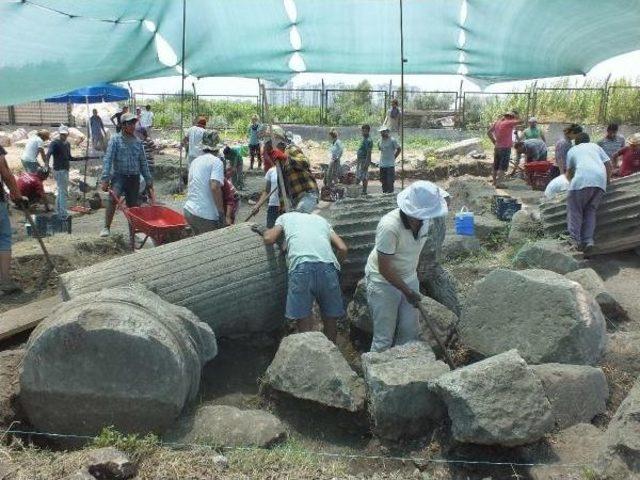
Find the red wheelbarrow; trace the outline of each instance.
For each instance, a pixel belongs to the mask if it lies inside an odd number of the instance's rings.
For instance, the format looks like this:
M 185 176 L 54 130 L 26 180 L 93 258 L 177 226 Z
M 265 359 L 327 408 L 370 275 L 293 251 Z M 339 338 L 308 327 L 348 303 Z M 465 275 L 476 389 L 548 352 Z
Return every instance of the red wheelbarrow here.
M 150 237 L 155 247 L 157 246 L 184 238 L 186 235 L 186 228 L 188 224 L 182 214 L 171 209 L 163 205 L 156 203 L 152 198 L 152 203 L 148 205 L 127 208 L 124 198 L 116 196 L 112 189 L 110 193 L 111 198 L 115 201 L 118 208 L 122 211 L 128 222 L 130 238 L 130 245 L 132 250 L 141 249 Z M 139 245 L 136 245 L 136 233 L 143 234 L 145 237 Z

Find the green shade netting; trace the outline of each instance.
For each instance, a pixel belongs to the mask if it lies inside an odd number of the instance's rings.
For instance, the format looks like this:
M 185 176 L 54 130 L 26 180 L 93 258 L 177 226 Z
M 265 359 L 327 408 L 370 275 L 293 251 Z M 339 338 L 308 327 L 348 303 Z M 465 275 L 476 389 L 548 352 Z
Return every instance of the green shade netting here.
M 586 73 L 596 62 L 640 48 L 640 0 L 404 0 L 405 73 L 414 74 L 463 74 L 489 82 Z M 0 104 L 7 105 L 42 98 L 91 84 L 176 75 L 181 53 L 182 29 L 182 0 L 0 0 Z M 193 76 L 240 76 L 285 81 L 300 69 L 308 72 L 378 74 L 397 74 L 400 70 L 399 0 L 292 0 L 298 15 L 292 23 L 282 0 L 187 0 L 185 70 Z M 298 54 L 304 67 L 289 63 L 296 51 L 290 41 L 290 30 L 295 24 L 302 41 Z M 166 40 L 173 56 L 159 58 L 157 45 Z

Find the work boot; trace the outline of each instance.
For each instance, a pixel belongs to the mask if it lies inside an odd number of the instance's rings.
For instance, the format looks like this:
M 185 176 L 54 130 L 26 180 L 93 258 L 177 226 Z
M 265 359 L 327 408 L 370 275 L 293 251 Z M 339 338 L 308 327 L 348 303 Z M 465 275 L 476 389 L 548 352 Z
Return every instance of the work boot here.
M 105 237 L 109 237 L 110 235 L 110 228 L 108 227 L 104 227 L 101 231 L 99 236 L 104 238 Z

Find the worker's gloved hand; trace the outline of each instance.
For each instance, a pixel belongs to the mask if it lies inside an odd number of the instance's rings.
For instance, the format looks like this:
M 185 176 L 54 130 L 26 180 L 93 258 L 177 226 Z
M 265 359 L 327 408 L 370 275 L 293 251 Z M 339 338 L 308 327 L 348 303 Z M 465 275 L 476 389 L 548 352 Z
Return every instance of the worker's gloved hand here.
M 419 292 L 415 291 L 411 291 L 405 294 L 408 302 L 413 306 L 417 308 L 417 307 L 420 303 L 422 296 Z
M 251 226 L 251 230 L 257 233 L 262 236 L 263 236 L 266 230 L 266 227 L 262 225 L 258 224 L 254 224 Z

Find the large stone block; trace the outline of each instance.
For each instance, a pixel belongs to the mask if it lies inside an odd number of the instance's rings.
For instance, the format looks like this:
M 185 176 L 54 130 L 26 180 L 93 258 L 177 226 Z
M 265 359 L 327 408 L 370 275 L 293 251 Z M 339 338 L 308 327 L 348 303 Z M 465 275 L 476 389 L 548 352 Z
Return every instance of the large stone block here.
M 552 412 L 556 426 L 563 429 L 582 422 L 589 423 L 597 415 L 606 412 L 606 401 L 609 394 L 607 382 L 604 374 L 601 369 L 588 366 L 560 364 L 554 363 L 552 364 L 535 365 L 530 367 L 536 376 L 541 380 L 547 397 L 552 407 Z
M 544 270 L 532 270 L 516 271 L 497 269 L 475 284 L 468 293 L 466 304 L 457 327 L 461 341 L 473 351 L 484 356 L 491 356 L 515 347 L 527 362 L 537 364 L 551 362 L 594 365 L 600 359 L 606 340 L 605 320 L 596 302 L 580 285 L 552 272 Z
M 604 447 L 596 462 L 597 470 L 603 479 L 609 480 L 630 479 L 640 478 L 640 378 L 629 393 L 627 397 L 622 403 L 609 423 L 605 436 Z
M 271 413 L 260 410 L 242 410 L 235 407 L 223 405 L 204 405 L 199 407 L 193 416 L 181 419 L 167 437 L 171 442 L 205 444 L 220 447 L 257 447 L 264 448 L 272 446 L 286 439 L 286 430 L 284 424 Z
M 531 243 L 525 244 L 518 252 L 514 258 L 514 264 L 516 268 L 525 269 L 538 268 L 552 271 L 563 275 L 569 272 L 583 268 L 584 264 L 580 256 L 574 252 L 569 251 L 567 244 L 558 240 L 542 240 Z
M 395 439 L 403 437 L 417 437 L 425 434 L 430 424 L 441 419 L 445 413 L 445 408 L 438 396 L 432 393 L 428 385 L 430 381 L 449 371 L 449 367 L 442 362 L 436 361 L 433 352 L 424 342 L 414 342 L 395 347 L 381 353 L 372 352 L 363 354 L 362 361 L 368 396 L 369 410 L 373 421 L 375 433 L 382 437 Z
M 321 332 L 307 332 L 287 336 L 282 341 L 272 363 L 265 373 L 263 380 L 267 386 L 298 398 L 317 402 L 324 405 L 354 412 L 363 409 L 365 400 L 365 389 L 364 382 L 350 367 L 336 346 Z
M 482 361 L 453 371 L 437 378 L 432 385 L 446 405 L 452 424 L 452 434 L 458 442 L 491 445 L 502 445 L 508 447 L 530 443 L 539 439 L 553 427 L 553 420 L 550 404 L 546 397 L 541 383 L 515 349 Z
M 195 399 L 199 388 L 202 366 L 217 354 L 216 338 L 210 328 L 185 308 L 172 305 L 140 286 L 132 285 L 78 296 L 56 308 L 32 334 L 27 345 L 20 381 L 21 387 L 20 400 L 31 423 L 41 431 L 85 435 L 96 435 L 103 427 L 112 425 L 121 432 L 160 432 L 177 418 L 186 403 Z
M 608 292 L 602 280 L 595 270 L 588 268 L 571 271 L 565 275 L 568 279 L 578 282 L 583 288 L 595 298 L 606 318 L 614 322 L 628 321 L 629 319 L 627 312 L 612 294 Z

